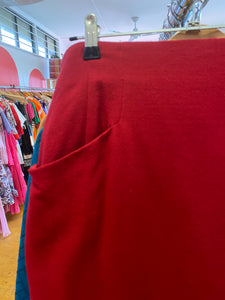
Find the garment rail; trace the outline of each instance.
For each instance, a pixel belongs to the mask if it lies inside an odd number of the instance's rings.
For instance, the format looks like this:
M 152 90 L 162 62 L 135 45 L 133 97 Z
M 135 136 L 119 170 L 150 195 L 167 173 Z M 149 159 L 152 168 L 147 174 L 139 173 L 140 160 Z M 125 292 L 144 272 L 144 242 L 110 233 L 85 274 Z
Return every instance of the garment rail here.
M 166 28 L 157 30 L 143 31 L 121 32 L 109 34 L 104 34 L 100 35 L 100 27 L 97 23 L 97 17 L 93 14 L 88 14 L 85 19 L 85 36 L 80 36 L 70 37 L 69 40 L 72 41 L 84 39 L 85 41 L 85 46 L 83 56 L 83 60 L 88 60 L 99 59 L 101 56 L 100 50 L 98 46 L 98 39 L 104 37 L 129 36 L 127 35 L 150 35 L 166 33 L 171 32 L 198 31 L 203 30 L 214 29 L 225 28 L 225 24 L 220 25 L 200 26 L 193 26 L 187 23 L 187 27 L 177 28 Z
M 42 92 L 47 91 L 54 92 L 54 89 L 45 88 L 31 87 L 15 86 L 11 85 L 9 86 L 0 86 L 0 89 L 4 89 L 5 91 L 9 89 L 11 90 L 14 89 L 12 90 L 27 91 L 35 91 L 33 90 Z
M 200 26 L 192 27 L 176 28 L 173 28 L 163 29 L 148 31 L 136 31 L 126 32 L 107 34 L 102 34 L 97 36 L 98 38 L 113 37 L 119 36 L 138 35 L 151 35 L 169 32 L 173 32 L 190 31 L 202 30 L 213 29 L 218 29 L 225 28 L 225 24 L 223 24 L 221 25 Z M 71 41 L 73 41 L 86 39 L 86 37 L 84 36 L 75 36 L 68 39 Z

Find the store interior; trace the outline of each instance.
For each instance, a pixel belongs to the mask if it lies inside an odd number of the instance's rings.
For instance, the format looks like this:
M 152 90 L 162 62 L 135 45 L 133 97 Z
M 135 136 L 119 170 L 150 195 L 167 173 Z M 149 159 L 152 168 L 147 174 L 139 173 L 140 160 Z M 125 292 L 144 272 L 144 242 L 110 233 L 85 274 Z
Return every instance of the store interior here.
M 223 76 L 225 72 L 225 0 L 81 0 L 0 0 L 0 300 L 141 300 L 182 300 L 225 300 L 225 289 L 222 283 L 225 278 L 225 206 L 222 200 L 225 195 L 225 148 L 224 135 L 225 129 L 225 89 Z M 126 215 L 125 205 L 130 206 Z

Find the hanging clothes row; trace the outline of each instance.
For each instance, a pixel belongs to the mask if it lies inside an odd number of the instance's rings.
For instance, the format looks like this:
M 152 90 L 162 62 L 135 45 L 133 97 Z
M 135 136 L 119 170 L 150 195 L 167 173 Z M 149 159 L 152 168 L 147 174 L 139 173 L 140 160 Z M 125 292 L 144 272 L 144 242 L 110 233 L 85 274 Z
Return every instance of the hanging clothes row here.
M 20 207 L 18 206 L 24 203 L 26 191 L 26 184 L 28 176 L 28 168 L 30 167 L 33 150 L 33 146 L 36 138 L 37 132 L 40 122 L 48 112 L 51 101 L 52 94 L 44 95 L 40 93 L 7 91 L 0 91 L 0 233 L 2 233 L 4 237 L 8 236 L 10 233 L 7 223 L 5 213 L 10 212 L 11 214 L 20 213 Z

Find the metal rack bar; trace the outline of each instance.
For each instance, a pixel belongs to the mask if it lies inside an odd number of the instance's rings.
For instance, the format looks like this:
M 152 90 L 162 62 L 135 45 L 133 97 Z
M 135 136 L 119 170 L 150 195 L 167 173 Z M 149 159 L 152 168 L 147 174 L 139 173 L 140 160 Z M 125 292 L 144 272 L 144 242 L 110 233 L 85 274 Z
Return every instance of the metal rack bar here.
M 139 31 L 133 32 L 135 31 L 128 32 L 108 34 L 104 34 L 98 35 L 98 38 L 105 37 L 125 36 L 132 35 L 147 35 L 164 33 L 169 32 L 173 32 L 190 31 L 201 30 L 214 29 L 225 28 L 225 24 L 223 24 L 221 25 L 200 26 L 192 27 L 174 28 L 162 29 L 157 30 L 143 31 Z M 71 36 L 70 41 L 85 39 L 85 36 L 78 36 L 74 37 L 72 37 Z
M 16 86 L 11 85 L 9 86 L 0 86 L 0 89 L 9 90 L 7 89 L 12 89 L 21 90 L 19 91 L 24 90 L 24 91 L 29 90 L 29 91 L 32 90 L 45 91 L 49 91 L 53 92 L 54 90 L 55 89 L 44 88 L 32 87 Z

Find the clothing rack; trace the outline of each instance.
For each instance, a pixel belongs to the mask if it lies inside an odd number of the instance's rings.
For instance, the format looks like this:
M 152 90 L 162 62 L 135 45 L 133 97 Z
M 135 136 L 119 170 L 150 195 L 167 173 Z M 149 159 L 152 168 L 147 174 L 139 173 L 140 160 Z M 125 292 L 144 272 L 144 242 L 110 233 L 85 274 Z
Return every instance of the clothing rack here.
M 157 30 L 143 31 L 136 31 L 117 33 L 108 34 L 104 34 L 100 35 L 100 28 L 97 24 L 97 17 L 93 14 L 88 14 L 85 19 L 85 36 L 77 36 L 69 38 L 70 41 L 80 40 L 85 39 L 85 47 L 83 55 L 83 60 L 88 60 L 99 59 L 101 56 L 100 50 L 98 46 L 98 39 L 102 37 L 114 37 L 118 36 L 139 35 L 150 35 L 175 32 L 194 31 L 213 29 L 225 28 L 225 24 L 219 25 L 202 26 L 198 25 L 186 24 L 186 27 L 178 28 L 166 28 Z
M 136 35 L 151 35 L 169 32 L 173 32 L 192 31 L 201 30 L 214 29 L 218 29 L 225 28 L 225 24 L 221 24 L 223 25 L 219 25 L 201 26 L 191 27 L 175 28 L 171 28 L 155 30 L 143 31 L 136 31 L 116 33 L 108 34 L 104 34 L 98 35 L 98 38 L 111 37 L 121 36 Z M 86 41 L 86 36 L 75 36 L 68 39 L 71 41 L 82 40 L 84 40 Z
M 33 90 L 42 92 L 47 91 L 54 92 L 54 89 L 45 88 L 31 87 L 17 86 L 11 85 L 9 86 L 0 86 L 0 89 L 4 89 L 5 91 L 9 89 L 17 90 L 22 91 L 33 91 Z

